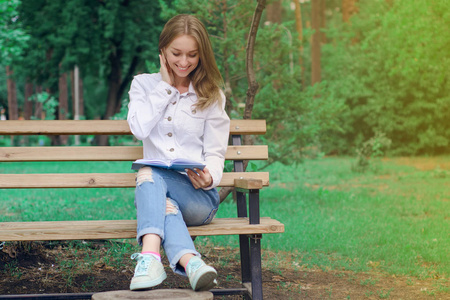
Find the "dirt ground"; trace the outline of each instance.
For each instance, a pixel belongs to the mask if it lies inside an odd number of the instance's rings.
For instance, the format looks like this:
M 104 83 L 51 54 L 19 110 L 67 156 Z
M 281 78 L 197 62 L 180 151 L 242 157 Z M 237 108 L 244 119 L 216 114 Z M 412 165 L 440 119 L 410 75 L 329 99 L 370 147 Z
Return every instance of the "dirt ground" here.
M 0 290 L 2 295 L 23 294 L 68 293 L 96 292 L 128 289 L 130 280 L 133 274 L 134 264 L 129 258 L 129 254 L 122 254 L 123 258 L 120 262 L 109 260 L 104 241 L 96 241 L 84 249 L 75 249 L 63 243 L 59 244 L 41 242 L 25 243 L 7 243 L 0 252 Z M 263 256 L 263 291 L 265 299 L 450 299 L 450 294 L 444 293 L 446 289 L 439 285 L 440 278 L 421 280 L 414 278 L 389 276 L 381 273 L 356 273 L 348 271 L 329 271 L 302 267 L 302 263 L 293 259 L 289 254 L 285 254 L 286 260 L 274 265 L 270 258 L 276 254 L 264 251 Z M 218 288 L 239 287 L 240 267 L 236 259 L 239 255 L 237 250 L 227 248 L 207 247 L 201 250 L 206 261 L 216 267 L 219 273 Z M 167 268 L 168 279 L 157 288 L 190 288 L 186 278 L 174 274 Z M 215 299 L 241 299 L 241 296 L 216 296 Z M 101 254 L 99 260 L 98 250 Z M 95 257 L 93 251 L 97 252 Z M 271 261 L 268 266 L 267 261 Z

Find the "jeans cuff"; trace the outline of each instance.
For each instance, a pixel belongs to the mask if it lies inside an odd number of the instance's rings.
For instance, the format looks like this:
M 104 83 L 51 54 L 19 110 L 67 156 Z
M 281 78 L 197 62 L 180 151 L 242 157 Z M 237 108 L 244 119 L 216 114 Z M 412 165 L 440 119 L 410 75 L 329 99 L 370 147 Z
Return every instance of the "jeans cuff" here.
M 160 229 L 155 227 L 148 227 L 143 229 L 142 229 L 137 233 L 137 237 L 136 238 L 139 245 L 142 246 L 142 237 L 147 234 L 154 234 L 159 235 L 162 241 L 164 238 L 164 234 L 163 230 Z
M 201 257 L 201 254 L 195 250 L 187 249 L 186 249 L 179 252 L 172 258 L 170 262 L 170 266 L 174 272 L 175 273 L 183 276 L 187 276 L 187 275 L 184 268 L 180 265 L 178 263 L 182 256 L 186 254 L 192 254 L 196 256 Z

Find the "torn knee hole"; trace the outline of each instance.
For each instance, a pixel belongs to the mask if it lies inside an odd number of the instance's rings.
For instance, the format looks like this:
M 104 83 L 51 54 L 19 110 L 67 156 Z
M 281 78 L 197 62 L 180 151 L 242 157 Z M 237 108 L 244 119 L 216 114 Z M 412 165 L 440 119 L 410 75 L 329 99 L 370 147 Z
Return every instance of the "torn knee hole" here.
M 139 170 L 136 176 L 136 181 L 138 185 L 142 184 L 144 182 L 154 182 L 153 179 L 152 169 L 149 167 L 144 167 L 140 169 Z
M 172 214 L 175 215 L 178 213 L 178 209 L 176 205 L 168 198 L 166 200 L 166 215 Z

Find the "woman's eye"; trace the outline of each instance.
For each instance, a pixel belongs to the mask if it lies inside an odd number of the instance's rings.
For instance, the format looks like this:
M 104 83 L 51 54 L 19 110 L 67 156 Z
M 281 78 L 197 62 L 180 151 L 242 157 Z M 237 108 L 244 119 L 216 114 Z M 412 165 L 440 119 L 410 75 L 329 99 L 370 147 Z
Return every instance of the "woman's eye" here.
M 192 58 L 194 58 L 198 55 L 196 54 L 195 54 L 188 55 Z
M 181 54 L 177 53 L 171 53 L 175 56 L 179 56 Z

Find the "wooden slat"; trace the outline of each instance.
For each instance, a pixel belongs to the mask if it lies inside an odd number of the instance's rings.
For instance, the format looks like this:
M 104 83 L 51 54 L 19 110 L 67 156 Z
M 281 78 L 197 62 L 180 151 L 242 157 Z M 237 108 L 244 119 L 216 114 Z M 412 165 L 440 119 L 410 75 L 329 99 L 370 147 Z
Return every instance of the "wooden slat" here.
M 131 134 L 128 124 L 125 120 L 81 120 L 77 121 L 71 120 L 28 120 L 22 121 L 14 120 L 11 120 L 0 123 L 0 135 L 97 135 L 101 134 L 110 135 L 127 135 Z
M 79 147 L 60 147 L 53 146 L 49 147 L 0 147 L 0 162 L 14 162 L 37 161 L 133 161 L 142 157 L 143 150 L 141 146 L 119 146 L 103 147 L 99 146 Z M 229 146 L 226 153 L 226 159 L 231 160 L 237 159 L 250 160 L 268 160 L 268 147 L 265 145 L 259 145 L 257 146 Z
M 0 241 L 34 241 L 57 240 L 99 239 L 109 239 L 136 238 L 136 220 L 102 220 L 100 221 L 58 221 L 36 222 L 6 222 L 0 223 Z M 190 236 L 224 235 L 280 233 L 284 232 L 284 225 L 278 221 L 270 218 L 261 218 L 260 224 L 252 225 L 248 224 L 248 218 L 216 218 L 209 225 L 189 227 Z
M 135 187 L 135 173 L 67 173 L 65 174 L 0 174 L 0 188 L 15 188 L 19 189 L 24 188 L 118 188 Z M 224 174 L 221 182 L 219 186 L 234 186 L 234 179 L 247 178 L 262 179 L 264 187 L 269 185 L 269 172 L 229 172 Z
M 235 179 L 235 184 L 233 185 L 237 188 L 246 190 L 257 189 L 262 189 L 263 185 L 262 184 L 262 180 L 250 178 L 251 179 Z
M 265 134 L 266 132 L 266 121 L 264 120 L 239 120 L 233 119 L 230 123 L 230 134 L 242 135 L 257 134 Z
M 268 145 L 254 145 L 252 146 L 228 146 L 228 148 L 225 157 L 228 160 L 268 160 Z
M 0 121 L 0 135 L 130 135 L 131 133 L 126 120 L 80 120 L 76 121 L 72 120 L 28 120 L 22 121 L 16 120 Z M 230 134 L 265 134 L 266 130 L 266 124 L 265 120 L 231 120 L 230 127 Z

